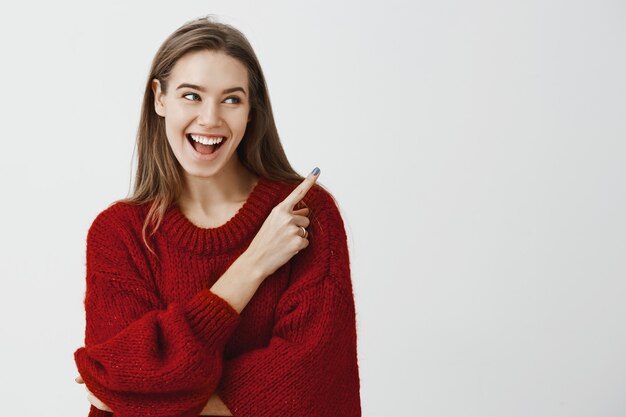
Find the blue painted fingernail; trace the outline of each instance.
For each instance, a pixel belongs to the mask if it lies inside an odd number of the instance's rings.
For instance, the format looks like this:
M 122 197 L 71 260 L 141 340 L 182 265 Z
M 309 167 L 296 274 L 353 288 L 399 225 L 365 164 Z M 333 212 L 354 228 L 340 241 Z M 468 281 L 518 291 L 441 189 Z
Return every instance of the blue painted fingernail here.
M 315 176 L 316 176 L 320 173 L 320 169 L 317 167 L 315 167 L 311 173 L 312 174 Z

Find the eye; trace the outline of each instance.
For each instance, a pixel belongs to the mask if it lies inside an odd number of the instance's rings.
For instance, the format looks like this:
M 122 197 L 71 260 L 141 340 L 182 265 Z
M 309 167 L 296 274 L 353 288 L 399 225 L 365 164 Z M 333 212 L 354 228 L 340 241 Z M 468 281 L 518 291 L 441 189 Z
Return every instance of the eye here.
M 194 93 L 187 93 L 182 96 L 183 97 L 190 101 L 196 101 L 200 98 L 198 94 Z M 190 99 L 186 97 L 191 97 L 189 96 L 194 97 Z
M 228 100 L 234 99 L 235 101 L 232 103 L 229 104 L 237 104 L 241 102 L 241 99 L 239 97 L 235 96 L 229 96 L 229 97 L 225 99 Z

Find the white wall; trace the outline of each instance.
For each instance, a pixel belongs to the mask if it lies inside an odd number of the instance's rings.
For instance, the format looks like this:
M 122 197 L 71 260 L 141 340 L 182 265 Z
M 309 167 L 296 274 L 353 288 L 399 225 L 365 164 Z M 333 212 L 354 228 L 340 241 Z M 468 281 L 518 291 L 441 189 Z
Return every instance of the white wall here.
M 317 165 L 323 170 L 320 179 L 338 198 L 349 233 L 357 311 L 364 416 L 529 416 L 626 416 L 626 140 L 626 3 L 619 1 L 464 1 L 460 0 L 304 2 L 114 1 L 95 3 L 64 0 L 0 5 L 2 151 L 0 157 L 2 200 L 0 222 L 0 350 L 0 415 L 85 416 L 88 406 L 83 387 L 76 384 L 73 352 L 83 341 L 84 248 L 87 229 L 97 213 L 129 191 L 133 145 L 142 90 L 152 56 L 166 36 L 187 20 L 212 12 L 244 31 L 255 48 L 267 76 L 279 131 L 293 165 L 304 175 Z

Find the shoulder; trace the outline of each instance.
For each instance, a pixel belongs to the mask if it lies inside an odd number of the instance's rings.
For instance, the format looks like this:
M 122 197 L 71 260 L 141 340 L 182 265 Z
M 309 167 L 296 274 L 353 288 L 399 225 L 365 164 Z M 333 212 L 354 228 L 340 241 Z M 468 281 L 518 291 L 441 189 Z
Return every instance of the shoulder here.
M 295 288 L 307 287 L 318 284 L 322 281 L 327 279 L 344 288 L 351 288 L 350 275 L 350 260 L 346 230 L 337 199 L 326 187 L 316 184 L 309 191 L 303 199 L 303 205 L 297 208 L 307 206 L 310 210 L 309 218 L 310 222 L 307 228 L 309 232 L 309 246 L 292 258 L 292 271 Z
M 120 201 L 116 201 L 98 213 L 90 225 L 87 236 L 87 240 L 100 239 L 128 238 L 131 236 L 141 232 L 144 220 L 148 209 L 147 204 L 138 205 Z
M 147 210 L 146 204 L 140 205 L 123 202 L 114 202 L 97 214 L 90 226 L 86 238 L 86 257 L 88 270 L 98 269 L 103 270 L 110 270 L 132 272 L 136 270 L 150 271 L 151 260 L 149 253 L 145 248 L 142 234 L 143 224 Z
M 112 203 L 107 207 L 98 213 L 92 222 L 91 227 L 103 226 L 108 227 L 113 227 L 118 225 L 127 226 L 141 220 L 142 217 L 145 217 L 146 211 L 146 205 L 131 204 L 123 201 L 117 201 Z

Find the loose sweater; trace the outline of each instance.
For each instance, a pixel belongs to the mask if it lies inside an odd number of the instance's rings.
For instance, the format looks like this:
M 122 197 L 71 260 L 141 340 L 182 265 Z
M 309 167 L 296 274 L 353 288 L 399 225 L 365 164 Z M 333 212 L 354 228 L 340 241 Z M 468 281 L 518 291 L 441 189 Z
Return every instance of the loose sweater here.
M 120 202 L 111 205 L 96 216 L 87 233 L 85 310 L 86 314 L 85 346 L 75 350 L 74 357 L 78 370 L 89 390 L 120 417 L 197 417 L 215 391 L 235 417 L 361 417 L 355 308 L 345 227 L 332 195 L 315 184 L 302 201 L 310 208 L 309 245 L 263 281 L 245 308 L 239 313 L 225 300 L 209 289 L 248 246 L 273 208 L 295 188 L 296 184 L 261 177 L 244 204 L 228 222 L 216 228 L 201 228 L 192 223 L 175 203 L 169 207 L 156 233 L 148 238 L 156 256 L 149 252 L 142 239 L 142 229 L 150 204 L 136 205 Z M 104 417 L 112 414 L 91 407 L 88 417 Z

